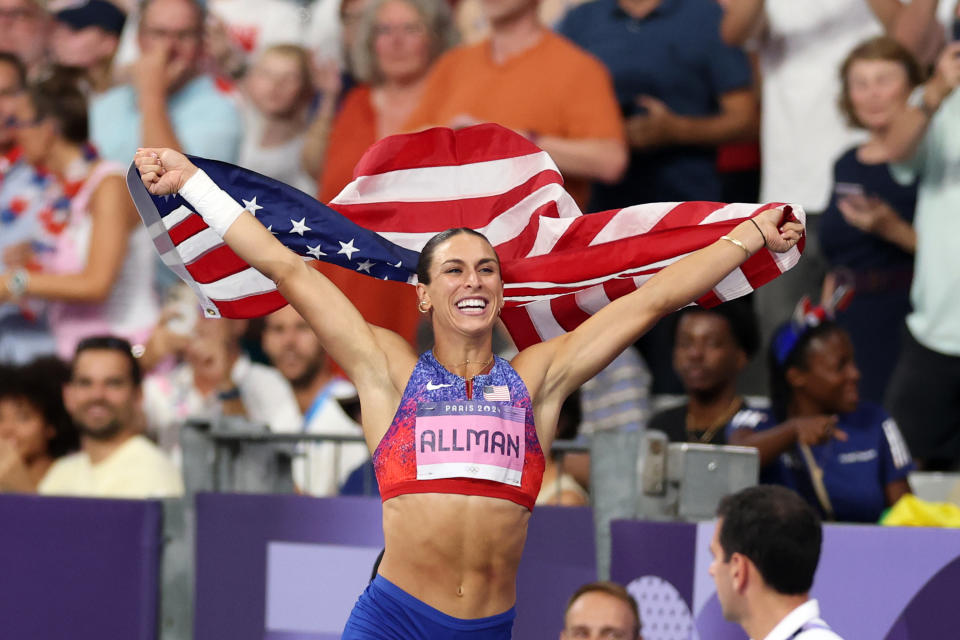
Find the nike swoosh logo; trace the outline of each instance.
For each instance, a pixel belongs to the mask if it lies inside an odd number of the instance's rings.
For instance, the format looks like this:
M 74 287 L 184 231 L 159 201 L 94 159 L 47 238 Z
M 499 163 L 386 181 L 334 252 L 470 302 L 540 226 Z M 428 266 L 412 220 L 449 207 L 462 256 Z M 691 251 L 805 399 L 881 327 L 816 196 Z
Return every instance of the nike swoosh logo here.
M 426 389 L 429 391 L 437 390 L 446 387 L 450 387 L 454 385 L 450 384 L 435 384 L 430 381 L 426 385 Z

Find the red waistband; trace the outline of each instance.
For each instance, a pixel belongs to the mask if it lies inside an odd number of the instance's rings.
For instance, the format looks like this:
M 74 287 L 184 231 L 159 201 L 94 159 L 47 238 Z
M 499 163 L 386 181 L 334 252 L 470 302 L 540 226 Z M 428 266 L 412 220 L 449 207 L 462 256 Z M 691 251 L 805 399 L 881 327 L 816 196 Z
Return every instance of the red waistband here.
M 383 502 L 391 498 L 401 495 L 417 493 L 434 493 L 468 495 L 477 495 L 508 500 L 526 508 L 532 512 L 537 497 L 526 493 L 520 488 L 493 481 L 464 478 L 451 478 L 431 480 L 408 480 L 399 482 L 391 486 L 385 491 L 381 490 L 381 497 Z

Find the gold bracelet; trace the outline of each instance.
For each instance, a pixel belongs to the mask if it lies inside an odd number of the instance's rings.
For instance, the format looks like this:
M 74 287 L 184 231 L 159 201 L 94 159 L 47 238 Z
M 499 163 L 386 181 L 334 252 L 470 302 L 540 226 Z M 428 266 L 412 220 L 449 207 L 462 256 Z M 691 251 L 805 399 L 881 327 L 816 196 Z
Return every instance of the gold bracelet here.
M 747 257 L 747 258 L 751 257 L 751 253 L 744 244 L 740 241 L 727 235 L 722 235 L 721 239 L 725 240 L 737 246 L 743 250 Z

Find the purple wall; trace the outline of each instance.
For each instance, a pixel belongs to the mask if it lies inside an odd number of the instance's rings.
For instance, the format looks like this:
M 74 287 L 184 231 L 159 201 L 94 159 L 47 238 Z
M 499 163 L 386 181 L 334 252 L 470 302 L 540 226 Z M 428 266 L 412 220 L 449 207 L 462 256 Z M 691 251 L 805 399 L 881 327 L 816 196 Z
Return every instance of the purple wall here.
M 383 544 L 380 500 L 365 498 L 322 499 L 293 496 L 202 494 L 197 496 L 197 569 L 195 627 L 197 639 L 229 637 L 233 640 L 329 640 L 339 637 L 339 629 L 370 576 L 373 560 Z M 578 585 L 596 578 L 592 512 L 588 509 L 547 508 L 535 509 L 518 578 L 518 615 L 514 638 L 556 638 L 562 626 L 562 613 L 567 598 Z
M 43 639 L 100 640 L 111 638 L 130 640 L 151 640 L 157 637 L 158 576 L 161 539 L 162 504 L 154 501 L 100 500 L 11 495 L 0 495 L 0 637 L 15 639 Z
M 290 640 L 325 640 L 339 636 L 315 631 L 279 628 L 267 630 L 267 587 L 269 542 L 337 544 L 355 549 L 369 548 L 375 558 L 383 543 L 380 502 L 370 498 L 317 499 L 302 496 L 221 494 L 197 494 L 197 557 L 196 570 L 195 637 L 199 639 L 212 638 Z M 325 609 L 327 601 L 312 592 L 330 587 L 337 577 L 320 576 L 317 583 L 301 585 L 298 590 L 307 600 L 309 609 L 322 622 L 328 618 Z M 353 568 L 353 575 L 369 577 L 373 561 Z
M 556 639 L 563 627 L 562 619 L 567 599 L 580 585 L 596 580 L 597 572 L 593 512 L 587 507 L 556 507 L 543 506 L 535 508 L 530 522 L 527 540 L 518 574 L 517 618 L 514 627 L 514 639 Z

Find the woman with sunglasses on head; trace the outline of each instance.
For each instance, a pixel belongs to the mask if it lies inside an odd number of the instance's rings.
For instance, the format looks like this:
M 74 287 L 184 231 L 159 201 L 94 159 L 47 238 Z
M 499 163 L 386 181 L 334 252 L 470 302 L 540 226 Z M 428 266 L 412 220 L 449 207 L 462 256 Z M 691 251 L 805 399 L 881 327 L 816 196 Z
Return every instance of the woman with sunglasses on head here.
M 861 400 L 859 391 L 860 373 L 854 358 L 854 347 L 849 333 L 832 319 L 833 313 L 821 307 L 810 308 L 804 300 L 792 322 L 780 327 L 772 337 L 769 354 L 772 409 L 760 423 L 734 430 L 729 439 L 730 444 L 756 447 L 760 453 L 762 481 L 787 485 L 804 495 L 827 519 L 852 522 L 877 522 L 883 511 L 911 490 L 907 477 L 914 464 L 896 423 L 880 406 Z
M 419 357 L 401 337 L 368 323 L 333 284 L 286 247 L 182 155 L 168 149 L 141 149 L 134 160 L 151 195 L 180 193 L 240 257 L 275 282 L 280 293 L 298 310 L 357 387 L 362 409 L 364 435 L 372 453 L 382 499 L 385 551 L 375 579 L 359 598 L 342 638 L 510 638 L 513 623 L 517 572 L 533 504 L 541 485 L 545 452 L 550 450 L 563 400 L 666 314 L 697 298 L 764 246 L 776 251 L 787 251 L 799 241 L 803 226 L 792 221 L 779 225 L 783 212 L 774 208 L 738 225 L 728 236 L 660 271 L 637 290 L 610 303 L 571 332 L 522 350 L 510 363 L 493 355 L 492 333 L 505 297 L 498 255 L 484 236 L 470 229 L 452 229 L 436 235 L 422 249 L 417 270 L 417 305 L 432 323 L 435 346 Z
M 30 246 L 23 247 L 17 267 L 0 275 L 0 301 L 45 300 L 45 314 L 61 358 L 69 360 L 78 341 L 89 335 L 109 333 L 120 335 L 135 343 L 145 341 L 156 323 L 159 311 L 153 293 L 153 246 L 138 217 L 126 189 L 121 166 L 101 160 L 88 142 L 87 99 L 78 85 L 79 72 L 55 67 L 50 76 L 27 87 L 26 95 L 17 108 L 12 123 L 24 158 L 48 180 L 49 205 L 39 214 L 44 237 L 38 245 L 48 249 L 33 253 Z

